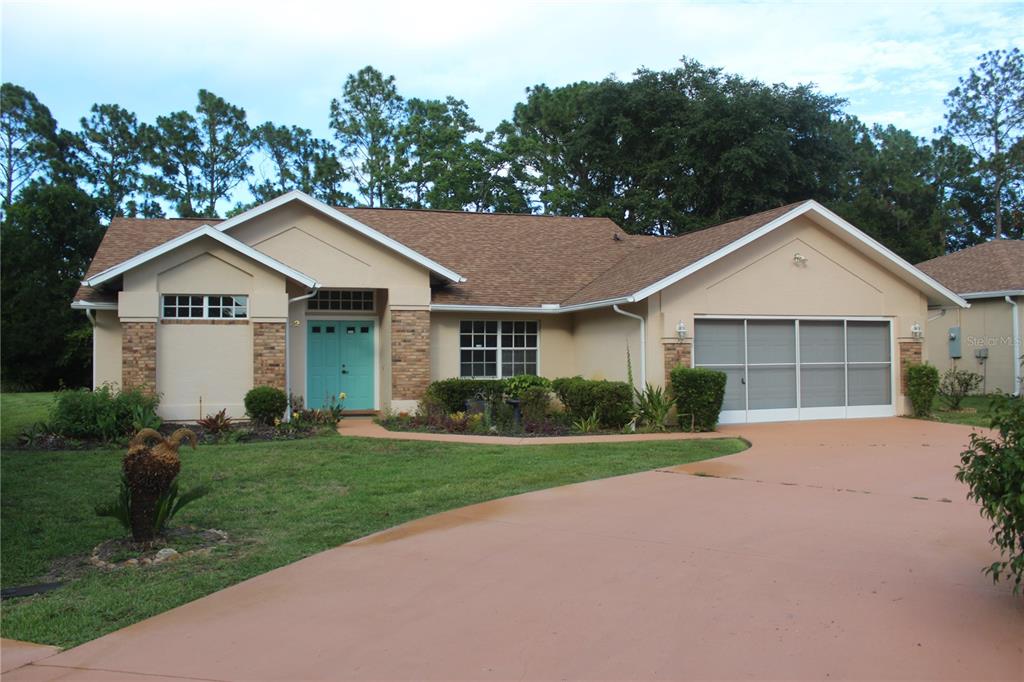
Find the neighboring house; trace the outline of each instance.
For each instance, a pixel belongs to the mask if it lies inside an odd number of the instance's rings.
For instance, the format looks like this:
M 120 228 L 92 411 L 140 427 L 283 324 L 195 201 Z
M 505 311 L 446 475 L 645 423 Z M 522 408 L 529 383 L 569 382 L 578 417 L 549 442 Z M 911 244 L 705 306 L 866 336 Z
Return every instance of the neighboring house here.
M 628 352 L 637 384 L 663 385 L 676 364 L 714 367 L 728 374 L 723 422 L 899 415 L 907 408 L 901 368 L 923 357 L 922 329 L 930 306 L 964 306 L 964 300 L 816 202 L 796 203 L 675 238 L 628 235 L 608 219 L 381 209 L 335 209 L 294 191 L 226 221 L 113 219 L 73 304 L 94 320 L 94 383 L 156 389 L 165 419 L 193 419 L 222 408 L 241 417 L 243 396 L 253 385 L 278 385 L 314 408 L 343 390 L 350 410 L 413 409 L 430 381 L 448 377 L 499 377 L 522 373 L 625 380 Z
M 927 326 L 928 358 L 942 372 L 953 366 L 977 372 L 984 377 L 983 392 L 999 391 L 1020 395 L 1022 384 L 1022 337 L 1024 330 L 1024 240 L 997 239 L 918 264 L 920 269 L 970 302 L 970 309 L 940 306 L 930 312 Z

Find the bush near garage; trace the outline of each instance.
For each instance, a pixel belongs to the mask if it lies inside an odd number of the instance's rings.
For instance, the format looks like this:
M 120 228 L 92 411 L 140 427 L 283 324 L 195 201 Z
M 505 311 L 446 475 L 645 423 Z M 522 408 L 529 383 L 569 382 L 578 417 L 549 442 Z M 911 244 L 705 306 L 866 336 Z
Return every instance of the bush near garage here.
M 565 407 L 570 418 L 574 421 L 590 419 L 594 414 L 602 427 L 618 429 L 630 421 L 633 415 L 633 388 L 626 382 L 599 380 L 588 380 L 578 377 L 555 379 L 552 383 L 553 390 Z
M 913 364 L 907 367 L 907 376 L 908 396 L 912 405 L 912 409 L 914 417 L 926 417 L 931 414 L 933 405 L 939 389 L 940 380 L 937 368 L 927 363 Z
M 969 486 L 968 499 L 979 504 L 981 516 L 991 521 L 992 543 L 1001 552 L 1001 559 L 983 569 L 997 582 L 1004 577 L 1013 582 L 1013 593 L 1020 593 L 1024 582 L 1024 399 L 1001 395 L 993 398 L 991 427 L 998 432 L 998 438 L 976 431 L 971 433 L 969 448 L 961 453 L 961 463 L 957 468 L 956 478 Z
M 979 387 L 983 381 L 983 375 L 973 372 L 952 367 L 943 373 L 938 389 L 938 394 L 951 410 L 958 410 L 964 398 Z
M 703 368 L 690 368 L 679 365 L 671 371 L 670 380 L 679 418 L 680 427 L 684 430 L 703 431 L 713 431 L 717 424 L 723 403 L 727 377 L 724 372 Z

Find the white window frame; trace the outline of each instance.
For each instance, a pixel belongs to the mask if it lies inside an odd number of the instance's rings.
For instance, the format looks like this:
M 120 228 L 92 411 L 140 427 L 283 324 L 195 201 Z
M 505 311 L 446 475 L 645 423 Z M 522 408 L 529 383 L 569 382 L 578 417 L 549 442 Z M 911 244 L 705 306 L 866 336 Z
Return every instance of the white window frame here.
M 540 346 L 541 348 L 541 325 L 539 320 L 520 319 L 510 320 L 498 320 L 460 319 L 457 332 L 459 339 L 458 352 L 459 378 L 485 380 L 504 379 L 502 354 L 504 350 L 515 351 L 534 351 L 536 355 L 536 374 L 531 376 L 540 376 L 541 358 Z M 496 374 L 492 376 L 468 376 L 463 374 L 462 367 L 462 351 L 479 351 L 482 350 L 487 351 L 494 350 L 496 354 Z M 495 347 L 483 347 L 463 346 L 461 340 L 463 323 L 475 323 L 477 322 L 496 322 L 498 326 L 496 334 L 497 338 Z M 502 325 L 507 324 L 523 323 L 536 325 L 536 346 L 512 347 L 507 348 L 503 347 L 502 338 L 503 334 Z
M 337 289 L 323 288 L 317 291 L 317 296 L 311 297 L 306 303 L 306 311 L 312 313 L 375 313 L 377 309 L 377 295 L 375 290 L 371 289 L 357 289 L 345 288 Z M 370 293 L 370 308 L 361 308 L 359 309 L 342 307 L 341 294 L 347 292 L 357 292 L 361 294 Z M 315 300 L 320 294 L 335 293 L 339 295 L 339 308 L 321 308 L 323 307 L 311 308 Z
M 160 318 L 167 320 L 246 320 L 250 319 L 249 295 L 245 294 L 177 294 L 168 293 L 160 295 Z M 190 316 L 165 316 L 166 302 L 167 297 L 202 297 L 202 317 Z M 211 297 L 224 297 L 229 296 L 237 300 L 242 298 L 245 302 L 245 316 L 213 317 L 209 315 Z M 190 309 L 196 306 L 179 306 L 176 301 L 173 307 L 177 310 Z M 213 306 L 218 309 L 225 306 Z

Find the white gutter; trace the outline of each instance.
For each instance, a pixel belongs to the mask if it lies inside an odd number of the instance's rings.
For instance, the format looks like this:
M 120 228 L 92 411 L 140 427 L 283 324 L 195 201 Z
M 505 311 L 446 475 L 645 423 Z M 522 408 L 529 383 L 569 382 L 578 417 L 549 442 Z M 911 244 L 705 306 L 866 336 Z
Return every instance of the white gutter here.
M 986 291 L 962 293 L 960 296 L 965 299 L 992 298 L 1004 298 L 1007 296 L 1024 296 L 1024 290 L 999 290 L 995 291 Z
M 431 312 L 489 313 L 507 313 L 518 314 L 522 313 L 535 314 L 556 314 L 607 307 L 616 304 L 634 303 L 636 299 L 632 296 L 627 296 L 586 303 L 563 306 L 559 304 L 542 304 L 538 306 L 505 306 L 450 304 L 431 304 L 430 308 Z
M 285 362 L 286 384 L 287 406 L 287 412 L 285 416 L 285 422 L 290 422 L 293 411 L 291 401 L 292 396 L 291 387 L 290 356 L 290 340 L 291 314 L 290 310 L 291 304 L 297 302 L 311 298 L 318 292 L 319 288 L 317 285 L 310 293 L 289 299 L 287 307 L 285 349 Z
M 1018 303 L 1011 296 L 1007 295 L 1003 299 L 1012 306 L 1013 348 L 1014 381 L 1013 392 L 1013 396 L 1020 396 L 1022 379 L 1021 372 L 1022 368 L 1021 333 L 1019 311 Z
M 646 368 L 646 322 L 645 317 L 623 310 L 616 304 L 612 306 L 613 310 L 618 314 L 639 320 L 640 324 L 641 346 L 640 364 L 641 386 L 640 391 L 646 390 L 647 381 Z

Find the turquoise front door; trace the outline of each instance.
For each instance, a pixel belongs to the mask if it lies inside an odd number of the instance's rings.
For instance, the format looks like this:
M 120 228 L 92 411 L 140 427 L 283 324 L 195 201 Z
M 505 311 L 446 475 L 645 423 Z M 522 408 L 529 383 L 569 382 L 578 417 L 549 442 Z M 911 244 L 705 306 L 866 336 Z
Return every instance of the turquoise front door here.
M 343 406 L 348 410 L 375 410 L 374 341 L 374 320 L 307 320 L 307 405 L 312 408 L 320 408 L 330 405 L 332 396 L 336 398 L 341 391 L 347 394 Z

